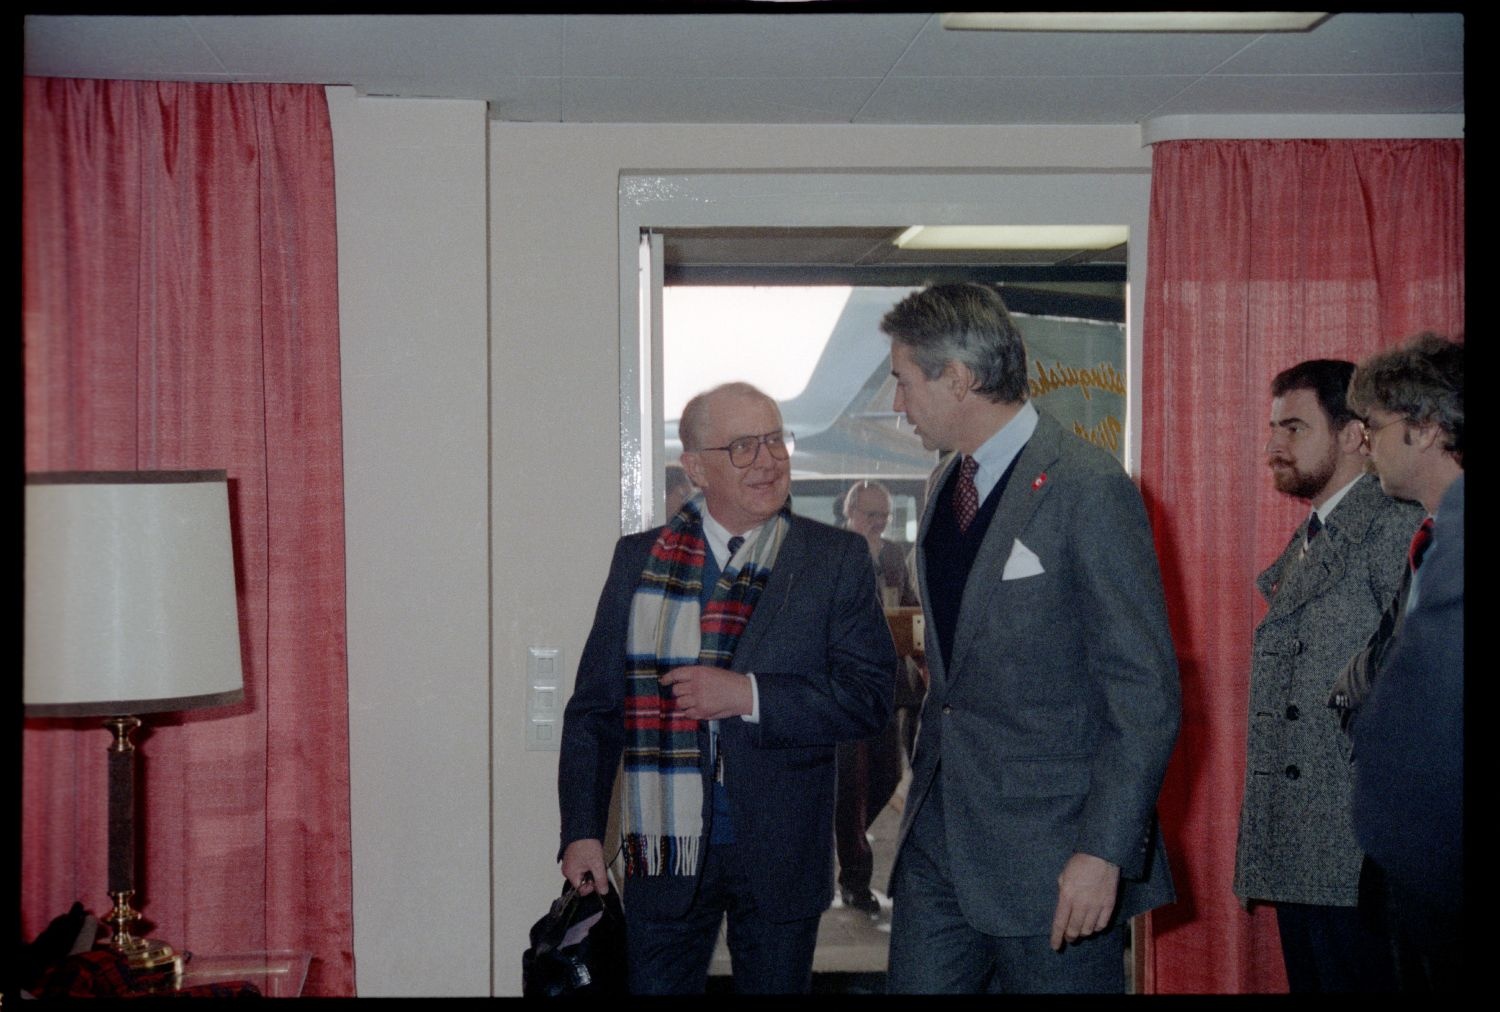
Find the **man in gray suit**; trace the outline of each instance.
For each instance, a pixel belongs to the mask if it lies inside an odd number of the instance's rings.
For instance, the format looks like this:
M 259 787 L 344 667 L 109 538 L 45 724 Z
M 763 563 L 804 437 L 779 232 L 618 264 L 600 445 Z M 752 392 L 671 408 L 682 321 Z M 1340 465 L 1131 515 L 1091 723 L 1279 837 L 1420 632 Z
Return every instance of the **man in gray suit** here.
M 940 285 L 908 296 L 881 320 L 891 344 L 896 403 L 929 449 L 957 451 L 936 470 L 918 536 L 917 563 L 930 675 L 891 887 L 894 904 L 888 987 L 898 993 L 1123 991 L 1124 920 L 1174 898 L 1154 808 L 1179 723 L 1179 685 L 1158 567 L 1141 495 L 1113 457 L 1066 431 L 1028 402 L 1026 349 L 1000 298 L 991 287 Z
M 1239 825 L 1234 890 L 1246 903 L 1274 903 L 1290 991 L 1295 992 L 1389 991 L 1394 984 L 1384 938 L 1364 924 L 1356 909 L 1361 858 L 1351 822 L 1351 770 L 1338 716 L 1323 704 L 1337 673 L 1373 632 L 1405 569 L 1406 547 L 1421 517 L 1418 506 L 1388 497 L 1367 470 L 1362 426 L 1345 401 L 1354 363 L 1320 358 L 1293 365 L 1274 377 L 1266 457 L 1278 492 L 1309 502 L 1312 508 L 1277 559 L 1255 581 L 1270 608 L 1255 630 L 1251 669 L 1245 788 Z
M 774 400 L 748 384 L 734 382 L 693 398 L 682 415 L 683 467 L 702 494 L 689 499 L 664 527 L 620 539 L 565 713 L 559 762 L 562 873 L 582 893 L 608 889 L 604 845 L 612 788 L 624 757 L 620 805 L 629 988 L 634 993 L 701 993 L 725 915 L 735 990 L 756 993 L 807 992 L 820 916 L 832 900 L 835 742 L 867 738 L 886 725 L 891 715 L 895 654 L 864 538 L 791 513 L 789 496 L 791 443 Z

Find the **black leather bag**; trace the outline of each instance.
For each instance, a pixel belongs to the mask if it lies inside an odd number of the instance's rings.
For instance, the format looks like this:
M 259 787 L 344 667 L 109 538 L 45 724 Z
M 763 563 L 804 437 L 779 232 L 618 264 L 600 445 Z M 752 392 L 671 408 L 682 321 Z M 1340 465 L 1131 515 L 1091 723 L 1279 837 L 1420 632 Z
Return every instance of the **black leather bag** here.
M 625 922 L 617 888 L 600 897 L 597 892 L 581 897 L 571 885 L 565 883 L 561 896 L 553 902 L 548 913 L 534 924 L 530 932 L 531 946 L 523 953 L 523 997 L 555 997 L 571 995 L 625 995 L 626 989 Z

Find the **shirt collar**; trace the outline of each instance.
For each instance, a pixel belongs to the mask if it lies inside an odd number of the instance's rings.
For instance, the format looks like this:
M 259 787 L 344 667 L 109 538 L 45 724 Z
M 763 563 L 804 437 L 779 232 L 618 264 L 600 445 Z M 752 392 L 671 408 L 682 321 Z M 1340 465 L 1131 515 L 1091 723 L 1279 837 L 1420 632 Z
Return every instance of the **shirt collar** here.
M 1326 500 L 1321 507 L 1314 507 L 1311 512 L 1317 515 L 1321 523 L 1326 524 L 1329 517 L 1333 511 L 1346 495 L 1364 475 L 1358 475 Z
M 1008 467 L 1019 454 L 1034 433 L 1038 423 L 1038 414 L 1033 404 L 1028 399 L 1013 417 L 977 449 L 973 455 L 979 466 L 975 476 L 976 491 L 981 504 L 986 499 Z
M 705 539 L 713 553 L 716 561 L 721 570 L 727 567 L 730 560 L 728 542 L 733 535 L 712 516 L 704 502 L 701 509 Z M 764 522 L 744 532 L 742 536 L 746 543 L 753 542 L 766 523 Z

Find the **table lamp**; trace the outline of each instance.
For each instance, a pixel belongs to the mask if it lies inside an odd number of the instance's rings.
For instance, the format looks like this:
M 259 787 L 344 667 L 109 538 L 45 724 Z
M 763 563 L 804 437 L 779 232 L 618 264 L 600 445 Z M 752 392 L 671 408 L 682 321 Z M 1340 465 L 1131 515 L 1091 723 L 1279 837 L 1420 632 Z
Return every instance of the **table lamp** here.
M 181 957 L 166 943 L 133 935 L 135 879 L 135 747 L 131 739 L 141 714 L 179 711 L 232 704 L 244 698 L 226 471 L 202 471 L 44 472 L 25 476 L 24 712 L 37 717 L 103 717 L 114 738 L 108 750 L 109 879 L 111 946 L 138 969 L 181 964 Z

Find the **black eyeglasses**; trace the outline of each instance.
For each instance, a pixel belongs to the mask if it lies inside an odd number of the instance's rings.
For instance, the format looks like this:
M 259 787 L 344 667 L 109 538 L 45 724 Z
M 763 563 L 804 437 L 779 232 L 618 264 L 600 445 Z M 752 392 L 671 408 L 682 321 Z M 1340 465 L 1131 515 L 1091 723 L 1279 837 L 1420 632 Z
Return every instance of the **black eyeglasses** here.
M 703 448 L 696 452 L 715 451 L 727 452 L 731 464 L 738 468 L 747 468 L 753 465 L 763 444 L 772 458 L 776 460 L 787 460 L 794 446 L 795 436 L 790 430 L 778 430 L 760 435 L 750 435 L 739 437 L 726 446 Z

